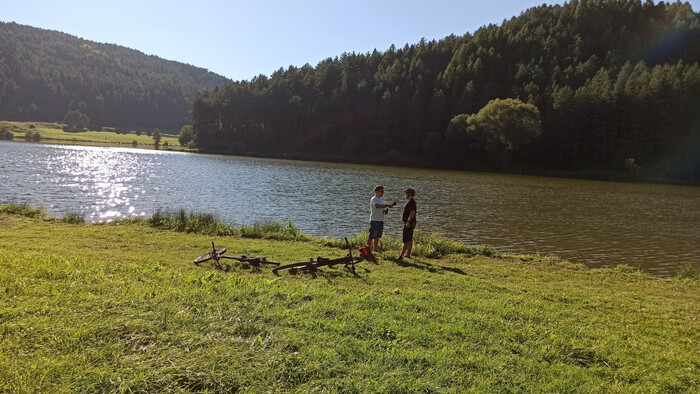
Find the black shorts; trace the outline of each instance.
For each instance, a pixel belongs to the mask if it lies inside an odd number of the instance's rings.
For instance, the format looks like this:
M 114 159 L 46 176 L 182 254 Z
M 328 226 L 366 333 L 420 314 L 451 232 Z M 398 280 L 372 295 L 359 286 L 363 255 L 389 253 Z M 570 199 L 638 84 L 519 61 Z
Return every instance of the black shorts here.
M 404 225 L 403 229 L 402 238 L 402 239 L 404 243 L 413 241 L 414 226 L 408 228 Z

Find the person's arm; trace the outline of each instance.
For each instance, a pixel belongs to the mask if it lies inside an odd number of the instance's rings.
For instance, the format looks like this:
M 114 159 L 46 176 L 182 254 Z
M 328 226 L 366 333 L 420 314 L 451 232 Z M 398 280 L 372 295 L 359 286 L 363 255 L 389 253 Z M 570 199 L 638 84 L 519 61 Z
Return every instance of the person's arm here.
M 374 204 L 375 208 L 380 209 L 387 208 L 391 208 L 395 206 L 395 204 Z
M 406 221 L 405 225 L 406 227 L 410 227 L 411 222 L 414 220 L 416 212 L 416 210 L 412 210 L 409 214 L 408 220 Z

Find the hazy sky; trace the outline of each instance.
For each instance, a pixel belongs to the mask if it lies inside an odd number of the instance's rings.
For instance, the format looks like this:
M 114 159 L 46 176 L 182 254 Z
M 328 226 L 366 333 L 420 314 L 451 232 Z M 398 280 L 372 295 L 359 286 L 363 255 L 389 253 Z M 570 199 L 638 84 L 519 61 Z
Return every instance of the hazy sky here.
M 499 24 L 529 8 L 543 4 L 563 4 L 565 1 L 519 0 L 438 0 L 426 1 L 404 0 L 259 0 L 255 1 L 243 0 L 218 1 L 208 0 L 79 0 L 71 1 L 49 0 L 0 0 L 0 20 L 60 31 L 93 41 L 117 44 L 164 58 L 202 67 L 235 80 L 249 79 L 260 74 L 269 75 L 280 67 L 301 66 L 308 63 L 314 66 L 321 60 L 348 52 L 366 53 L 376 49 L 384 52 L 393 42 L 397 47 L 417 43 L 423 36 L 428 40 L 443 38 L 451 34 L 460 35 L 491 23 Z M 700 0 L 690 2 L 696 12 L 700 9 Z

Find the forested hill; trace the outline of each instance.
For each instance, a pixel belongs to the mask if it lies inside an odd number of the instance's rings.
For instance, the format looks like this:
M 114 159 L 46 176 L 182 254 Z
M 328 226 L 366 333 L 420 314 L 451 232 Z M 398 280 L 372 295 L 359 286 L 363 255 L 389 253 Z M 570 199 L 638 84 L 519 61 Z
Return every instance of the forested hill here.
M 134 126 L 138 127 L 179 128 L 189 121 L 189 112 L 193 99 L 198 91 L 222 85 L 230 80 L 201 68 L 160 58 L 117 45 L 92 42 L 63 33 L 16 24 L 0 22 L 0 120 L 62 121 L 69 110 L 78 109 L 89 117 L 91 127 L 108 126 Z
M 640 177 L 664 177 L 686 182 L 700 179 L 700 19 L 688 3 L 658 3 L 636 0 L 579 0 L 560 5 L 534 7 L 513 18 L 459 37 L 455 36 L 364 54 L 346 53 L 313 66 L 291 67 L 248 81 L 239 81 L 199 95 L 193 107 L 193 127 L 197 145 L 208 151 L 466 169 L 492 169 L 504 171 L 596 173 L 624 172 Z

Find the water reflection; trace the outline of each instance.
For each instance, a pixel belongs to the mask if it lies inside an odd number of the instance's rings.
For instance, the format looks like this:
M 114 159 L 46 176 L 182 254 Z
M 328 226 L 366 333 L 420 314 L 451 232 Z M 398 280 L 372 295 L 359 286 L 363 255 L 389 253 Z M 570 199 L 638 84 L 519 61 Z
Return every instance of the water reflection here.
M 315 235 L 340 237 L 365 231 L 373 185 L 384 184 L 387 199 L 402 202 L 402 190 L 409 185 L 417 190 L 419 227 L 424 230 L 444 232 L 451 238 L 470 244 L 490 244 L 503 251 L 551 253 L 593 266 L 624 264 L 639 266 L 656 273 L 663 273 L 683 263 L 700 263 L 700 188 L 663 185 L 643 185 L 519 176 L 256 159 L 122 148 L 60 146 L 7 142 L 0 142 L 0 203 L 24 201 L 43 206 L 55 216 L 78 212 L 91 222 L 126 217 L 149 216 L 158 208 L 182 209 L 202 213 L 211 213 L 228 223 L 241 224 L 269 221 L 291 221 L 304 231 Z M 387 233 L 399 235 L 400 231 L 400 212 L 396 210 L 388 215 Z
M 153 175 L 158 163 L 150 157 L 139 157 L 133 150 L 116 148 L 107 150 L 102 148 L 65 146 L 60 149 L 49 149 L 41 154 L 30 151 L 25 159 L 29 166 L 35 165 L 36 171 L 30 175 L 38 186 L 34 188 L 38 193 L 32 193 L 31 199 L 53 211 L 81 213 L 89 221 L 107 221 L 126 216 L 145 216 L 145 211 L 136 212 L 131 200 L 137 198 L 144 185 L 140 180 L 148 181 Z

